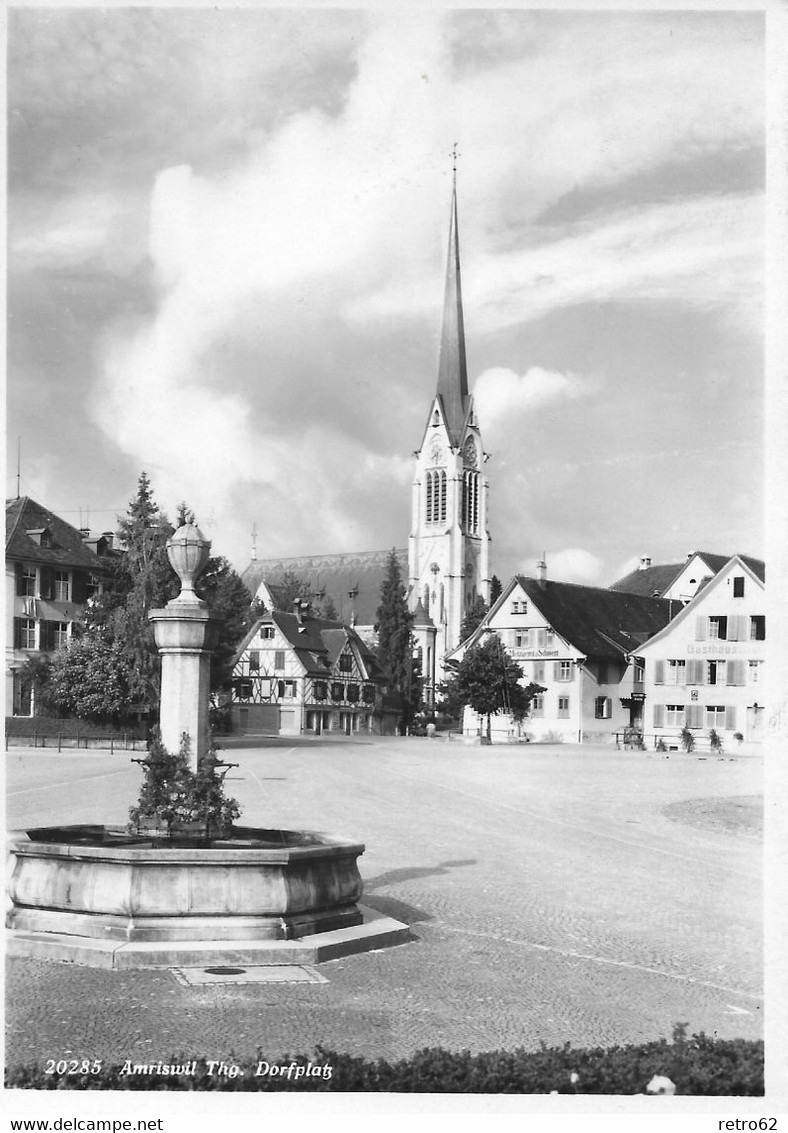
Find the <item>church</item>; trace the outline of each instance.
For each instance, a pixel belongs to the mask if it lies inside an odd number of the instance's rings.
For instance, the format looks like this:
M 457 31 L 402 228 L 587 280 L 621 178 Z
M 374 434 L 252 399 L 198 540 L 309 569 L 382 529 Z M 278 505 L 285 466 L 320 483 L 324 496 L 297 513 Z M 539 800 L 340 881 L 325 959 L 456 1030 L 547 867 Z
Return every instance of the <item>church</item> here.
M 491 576 L 489 557 L 487 454 L 484 447 L 468 384 L 461 279 L 456 173 L 452 191 L 447 263 L 436 389 L 430 404 L 415 461 L 408 548 L 397 550 L 403 580 L 407 580 L 408 604 L 414 616 L 414 643 L 422 659 L 425 704 L 434 704 L 435 686 L 444 678 L 443 658 L 459 645 L 464 617 L 479 596 L 489 603 Z M 364 640 L 372 638 L 389 551 L 364 552 L 277 559 L 253 559 L 241 576 L 249 591 L 270 606 L 271 590 L 288 573 L 297 574 L 319 598 L 330 598 L 339 619 L 353 626 Z

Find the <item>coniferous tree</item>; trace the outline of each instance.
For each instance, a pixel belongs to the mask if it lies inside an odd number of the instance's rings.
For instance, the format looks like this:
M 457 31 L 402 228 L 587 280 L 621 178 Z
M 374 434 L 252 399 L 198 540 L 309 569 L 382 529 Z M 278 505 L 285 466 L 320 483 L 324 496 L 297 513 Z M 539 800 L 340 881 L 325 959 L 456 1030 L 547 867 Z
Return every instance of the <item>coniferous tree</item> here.
M 400 695 L 403 704 L 402 725 L 407 726 L 417 708 L 419 681 L 414 679 L 413 640 L 412 636 L 413 616 L 408 609 L 396 551 L 392 550 L 387 560 L 386 575 L 381 588 L 380 604 L 377 611 L 377 658 L 387 678 L 389 688 Z
M 470 637 L 480 625 L 488 611 L 488 606 L 481 595 L 477 595 L 476 599 L 466 612 L 461 629 L 460 639 L 463 641 Z
M 491 579 L 490 590 L 490 609 L 500 596 L 502 592 L 502 585 L 500 579 L 494 574 Z

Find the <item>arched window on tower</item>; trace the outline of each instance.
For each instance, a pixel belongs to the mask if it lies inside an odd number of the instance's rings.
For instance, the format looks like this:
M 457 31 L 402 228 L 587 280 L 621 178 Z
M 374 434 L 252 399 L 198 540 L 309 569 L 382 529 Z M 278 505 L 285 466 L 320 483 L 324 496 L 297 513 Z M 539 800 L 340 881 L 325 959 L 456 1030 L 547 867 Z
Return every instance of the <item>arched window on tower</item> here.
M 440 508 L 439 519 L 441 522 L 445 522 L 447 513 L 447 479 L 445 470 L 439 473 L 440 481 Z
M 439 615 L 440 622 L 443 623 L 444 619 L 445 610 L 444 593 L 444 586 L 441 582 L 439 592 L 440 596 Z
M 479 472 L 466 470 L 463 479 L 463 506 L 462 511 L 463 523 L 467 531 L 472 534 L 477 534 L 479 529 Z
M 433 473 L 429 471 L 426 474 L 426 523 L 432 523 L 433 503 Z

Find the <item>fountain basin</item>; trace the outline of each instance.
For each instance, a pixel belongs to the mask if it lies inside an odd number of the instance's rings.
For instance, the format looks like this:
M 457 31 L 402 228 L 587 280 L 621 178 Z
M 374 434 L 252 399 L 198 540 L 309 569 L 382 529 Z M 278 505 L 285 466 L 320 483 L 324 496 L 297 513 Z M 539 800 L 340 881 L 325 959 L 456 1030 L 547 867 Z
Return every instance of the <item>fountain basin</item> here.
M 51 934 L 115 942 L 286 941 L 361 925 L 365 916 L 357 903 L 363 891 L 357 863 L 365 845 L 324 833 L 238 828 L 231 837 L 207 843 L 188 838 L 174 840 L 129 834 L 124 828 L 82 825 L 41 828 L 12 832 L 8 841 L 12 862 L 9 890 L 12 903 L 6 925 L 17 933 Z

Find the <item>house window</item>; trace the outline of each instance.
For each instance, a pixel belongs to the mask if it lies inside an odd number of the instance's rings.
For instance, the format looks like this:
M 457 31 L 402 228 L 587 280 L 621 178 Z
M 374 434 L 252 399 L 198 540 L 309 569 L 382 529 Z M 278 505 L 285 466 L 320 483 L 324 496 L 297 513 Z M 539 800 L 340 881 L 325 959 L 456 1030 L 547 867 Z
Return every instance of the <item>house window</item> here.
M 370 683 L 363 686 L 363 701 L 367 704 L 374 704 L 375 700 L 375 685 Z
M 550 648 L 554 645 L 555 635 L 553 630 L 548 628 L 545 632 L 545 647 Z
M 352 658 L 350 654 L 346 653 L 340 656 L 338 667 L 340 672 L 347 673 L 352 672 Z
M 725 706 L 710 706 L 706 705 L 706 727 L 711 728 L 725 728 L 726 709 Z
M 343 682 L 332 682 L 331 689 L 331 696 L 333 701 L 340 701 L 345 699 L 345 687 Z
M 516 631 L 514 634 L 514 646 L 520 648 L 527 648 L 529 641 L 529 634 L 527 630 L 525 631 Z
M 327 683 L 323 681 L 314 681 L 314 699 L 318 701 L 323 701 L 327 699 Z
M 601 696 L 595 698 L 595 719 L 610 719 L 612 714 L 612 700 L 608 697 Z
M 259 635 L 261 639 L 267 640 L 273 639 L 275 635 L 275 631 L 273 626 L 268 625 L 261 627 Z
M 285 665 L 285 655 L 284 651 L 277 650 L 274 654 L 274 670 L 279 671 L 284 669 Z
M 543 683 L 545 676 L 545 666 L 544 661 L 535 661 L 533 667 L 534 681 L 537 683 Z
M 36 645 L 35 620 L 28 618 L 15 618 L 15 647 L 19 649 L 35 649 Z
M 744 576 L 734 576 L 733 581 L 733 597 L 744 597 L 745 587 L 745 580 Z
M 569 718 L 569 710 L 570 706 L 569 697 L 562 696 L 558 698 L 558 718 Z
M 633 681 L 642 683 L 645 678 L 645 674 L 644 667 L 639 664 L 635 664 L 633 674 Z
M 36 592 L 36 568 L 22 565 L 19 569 L 17 575 L 17 596 L 34 596 Z
M 66 602 L 70 600 L 70 577 L 68 572 L 60 571 L 56 571 L 54 578 L 54 600 Z
M 259 651 L 249 651 L 249 668 L 250 672 L 254 672 L 259 671 L 260 665 L 260 658 Z
M 684 685 L 686 682 L 686 662 L 683 660 L 668 660 L 667 665 L 667 678 L 666 683 L 674 685 Z
M 354 703 L 359 701 L 360 695 L 360 688 L 358 684 L 349 682 L 347 688 L 347 700 Z
M 666 727 L 684 727 L 684 705 L 668 704 L 666 707 Z
M 51 633 L 52 647 L 56 649 L 67 646 L 68 642 L 68 622 L 53 622 Z
M 750 640 L 765 640 L 765 616 L 752 616 L 750 619 Z
M 297 681 L 290 679 L 286 680 L 278 680 L 278 695 L 280 699 L 292 699 L 296 696 L 297 686 Z
M 240 679 L 236 681 L 236 695 L 239 700 L 249 700 L 252 696 L 252 681 L 248 679 Z
M 559 662 L 557 666 L 556 679 L 560 681 L 568 681 L 572 680 L 573 665 L 571 661 L 564 660 Z
M 512 602 L 511 613 L 514 614 L 527 614 L 527 601 L 516 600 Z
M 531 701 L 531 715 L 534 717 L 543 717 L 544 713 L 544 694 L 536 694 Z
M 761 683 L 761 666 L 764 662 L 757 660 L 750 660 L 748 663 L 748 683 L 752 684 Z
M 710 616 L 708 620 L 708 635 L 710 639 L 727 640 L 727 616 Z
M 725 660 L 713 660 L 706 663 L 706 682 L 708 685 L 725 684 L 726 664 Z

